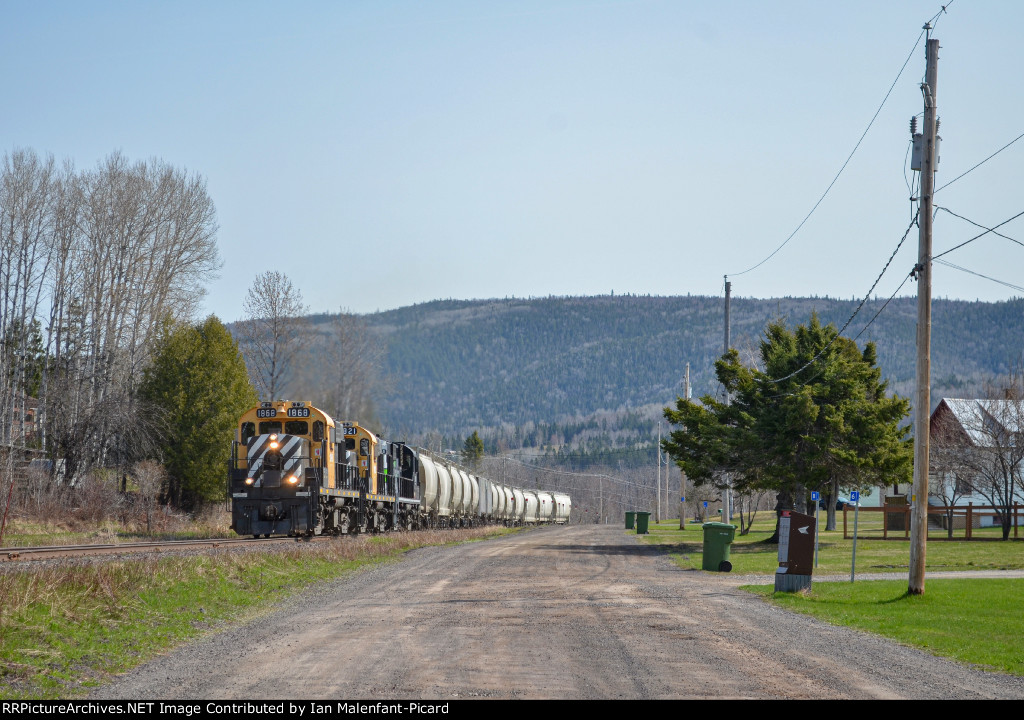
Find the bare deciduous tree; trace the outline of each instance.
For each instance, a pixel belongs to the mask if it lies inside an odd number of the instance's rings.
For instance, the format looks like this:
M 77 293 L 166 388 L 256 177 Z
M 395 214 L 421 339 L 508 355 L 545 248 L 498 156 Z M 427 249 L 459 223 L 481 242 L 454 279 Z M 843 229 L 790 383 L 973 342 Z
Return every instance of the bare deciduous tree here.
M 945 520 L 948 539 L 953 539 L 955 507 L 957 503 L 972 492 L 971 473 L 965 458 L 965 449 L 971 444 L 968 435 L 955 419 L 944 414 L 935 418 L 930 425 L 929 480 L 929 495 L 942 503 L 945 508 Z
M 115 152 L 89 172 L 76 172 L 69 162 L 58 171 L 52 158 L 41 159 L 31 150 L 16 150 L 0 159 L 0 367 L 0 437 L 5 444 L 25 443 L 25 405 L 30 389 L 40 395 L 35 442 L 72 477 L 95 466 L 116 465 L 125 468 L 147 453 L 152 427 L 134 395 L 160 323 L 167 317 L 186 318 L 196 306 L 219 266 L 214 208 L 202 179 L 157 160 L 132 163 Z
M 359 316 L 344 311 L 329 317 L 327 322 L 319 325 L 303 364 L 300 385 L 303 391 L 323 403 L 323 407 L 339 419 L 371 422 L 375 420 L 374 400 L 383 389 L 381 378 L 384 350 L 381 340 Z
M 146 534 L 152 534 L 152 518 L 159 505 L 159 500 L 166 487 L 167 479 L 167 473 L 163 466 L 151 460 L 146 460 L 136 464 L 133 469 L 133 477 L 137 486 L 139 503 L 146 522 Z
M 247 295 L 243 305 L 243 319 L 239 324 L 241 338 L 240 347 L 254 385 L 263 400 L 280 399 L 279 394 L 285 390 L 296 360 L 305 351 L 304 342 L 308 335 L 308 322 L 304 316 L 308 311 L 302 300 L 301 293 L 286 275 L 277 271 L 268 271 L 257 276 Z
M 1024 379 L 1018 372 L 1001 386 L 989 390 L 990 400 L 945 400 L 961 431 L 950 435 L 948 444 L 938 451 L 941 456 L 956 453 L 956 463 L 962 479 L 970 483 L 971 489 L 996 508 L 1004 540 L 1008 539 L 1014 520 L 1014 506 L 1024 493 Z

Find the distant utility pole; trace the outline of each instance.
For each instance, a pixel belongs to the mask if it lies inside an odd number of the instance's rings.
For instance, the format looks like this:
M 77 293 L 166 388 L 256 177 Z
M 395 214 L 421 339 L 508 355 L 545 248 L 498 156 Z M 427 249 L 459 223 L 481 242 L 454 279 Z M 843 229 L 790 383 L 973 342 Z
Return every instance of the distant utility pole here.
M 684 383 L 684 399 L 688 401 L 690 397 L 690 366 L 687 362 Z M 685 471 L 680 467 L 680 497 L 685 499 L 686 491 L 686 478 Z M 685 529 L 685 503 L 681 500 L 679 506 L 679 519 L 680 523 L 679 528 L 681 530 Z
M 730 336 L 730 314 L 731 284 L 727 279 L 725 275 L 725 302 L 724 325 L 724 349 L 723 354 L 728 353 L 731 345 Z M 731 477 L 727 476 L 726 483 L 724 507 L 722 521 L 725 522 L 732 519 L 732 498 Z M 726 390 L 725 397 L 725 404 L 730 405 L 730 399 L 728 390 Z
M 926 81 L 921 87 L 924 98 L 924 120 L 922 147 L 919 216 L 919 254 L 915 272 L 918 283 L 918 302 L 915 417 L 914 430 L 914 476 L 911 519 L 911 541 L 909 567 L 909 594 L 923 594 L 925 589 L 925 564 L 928 520 L 930 404 L 931 271 L 932 262 L 932 225 L 934 174 L 936 167 L 937 114 L 936 109 L 937 65 L 939 41 L 929 37 L 926 44 Z M 923 29 L 930 32 L 931 24 L 926 24 Z
M 661 452 L 660 448 L 661 438 L 661 424 L 659 420 L 658 429 L 658 440 L 656 449 L 657 465 L 657 510 L 655 519 L 655 523 L 660 522 L 661 516 Z

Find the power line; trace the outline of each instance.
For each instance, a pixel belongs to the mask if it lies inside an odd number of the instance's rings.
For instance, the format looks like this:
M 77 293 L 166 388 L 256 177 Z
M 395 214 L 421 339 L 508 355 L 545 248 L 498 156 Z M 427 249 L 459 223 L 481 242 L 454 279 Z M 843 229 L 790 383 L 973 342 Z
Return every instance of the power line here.
M 982 165 L 1024 137 L 1024 133 L 1023 133 L 986 158 L 959 175 L 950 181 L 946 183 L 933 192 L 937 193 L 954 183 Z
M 1024 292 L 1024 287 L 996 279 L 991 277 L 968 269 L 940 259 L 936 259 L 935 261 L 943 265 L 983 278 L 1015 290 L 1022 292 Z
M 900 284 L 871 319 L 852 340 L 856 341 L 861 336 L 895 297 L 910 278 L 913 277 L 913 271 L 908 273 Z
M 953 212 L 947 208 L 939 206 L 936 206 L 936 211 L 942 210 L 977 227 L 988 231 L 998 236 L 1013 242 L 1024 247 L 1024 243 L 1014 238 L 998 232 L 958 214 Z
M 936 260 L 956 250 L 961 248 L 974 241 L 990 233 L 994 233 L 996 229 L 1024 215 L 1024 211 L 1021 212 L 991 228 L 985 228 L 985 231 L 937 255 L 933 256 L 932 260 Z
M 837 181 L 847 166 L 876 120 L 916 50 L 921 38 L 926 31 L 922 30 L 915 42 L 913 47 L 867 126 L 847 158 L 828 186 L 809 212 L 785 241 L 766 257 L 755 265 L 741 272 L 728 274 L 734 277 L 742 275 L 758 268 L 777 254 L 799 231 L 809 219 L 823 201 Z M 933 20 L 944 12 L 949 3 L 931 20 Z
M 908 226 L 906 231 L 880 273 L 864 297 L 840 330 L 816 355 L 803 366 L 786 376 L 775 379 L 770 379 L 771 382 L 778 383 L 791 378 L 798 374 L 821 358 L 825 353 L 843 333 L 859 313 L 884 275 L 907 238 L 910 232 L 917 223 L 916 216 Z

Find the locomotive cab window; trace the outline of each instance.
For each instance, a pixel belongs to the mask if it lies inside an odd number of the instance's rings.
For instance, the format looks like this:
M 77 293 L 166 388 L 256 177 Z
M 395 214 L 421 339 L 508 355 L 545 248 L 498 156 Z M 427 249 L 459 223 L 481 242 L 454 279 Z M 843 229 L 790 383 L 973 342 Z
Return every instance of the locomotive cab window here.
M 279 421 L 266 421 L 259 423 L 259 431 L 261 435 L 276 433 L 282 433 L 282 423 Z
M 359 445 L 359 454 L 362 456 L 369 456 L 369 440 L 365 438 L 361 438 Z
M 243 444 L 246 444 L 250 438 L 254 437 L 256 433 L 256 427 L 254 422 L 244 422 L 241 426 L 241 430 L 240 439 Z
M 356 446 L 355 443 L 355 439 L 351 437 L 345 437 L 345 447 L 346 451 L 354 451 Z
M 306 435 L 310 432 L 307 421 L 290 420 L 285 423 L 285 433 L 291 435 Z
M 318 420 L 313 422 L 313 432 L 312 437 L 313 441 L 318 442 L 322 441 L 324 438 L 324 423 Z

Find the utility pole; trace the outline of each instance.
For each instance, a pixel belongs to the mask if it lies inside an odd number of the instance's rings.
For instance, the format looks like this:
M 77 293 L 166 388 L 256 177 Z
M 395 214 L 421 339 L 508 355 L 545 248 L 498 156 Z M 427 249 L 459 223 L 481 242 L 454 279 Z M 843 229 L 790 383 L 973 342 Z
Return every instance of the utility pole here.
M 656 449 L 657 467 L 657 506 L 655 516 L 655 523 L 660 522 L 661 510 L 661 453 L 660 449 L 661 437 L 661 424 L 659 421 L 658 426 L 658 440 Z
M 684 399 L 689 402 L 690 396 L 690 381 L 689 374 L 690 366 L 687 362 L 684 383 Z M 685 530 L 685 503 L 681 501 L 679 505 L 679 530 Z M 680 467 L 680 497 L 685 499 L 686 491 L 686 478 L 685 471 Z
M 926 81 L 921 87 L 924 98 L 924 119 L 920 182 L 921 190 L 918 219 L 919 229 L 919 248 L 918 263 L 915 268 L 918 284 L 918 299 L 915 421 L 914 426 L 914 476 L 911 518 L 911 538 L 908 593 L 914 595 L 925 594 L 925 565 L 928 517 L 928 486 L 930 415 L 930 367 L 932 224 L 934 176 L 936 161 L 937 114 L 936 109 L 937 66 L 939 40 L 928 37 L 926 45 Z M 923 29 L 930 32 L 931 24 L 926 24 Z
M 730 314 L 731 284 L 725 275 L 725 302 L 724 325 L 724 349 L 723 354 L 727 354 L 730 349 Z M 726 481 L 727 485 L 725 491 L 725 496 L 722 522 L 731 521 L 732 517 L 732 498 L 731 477 L 727 476 Z M 730 397 L 727 389 L 725 396 L 725 404 L 730 405 Z

